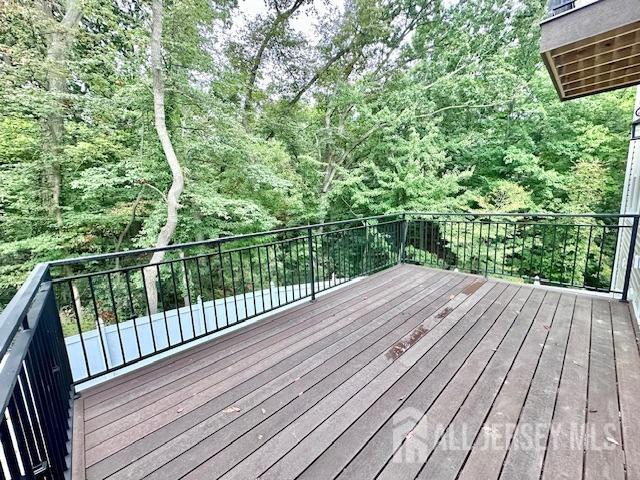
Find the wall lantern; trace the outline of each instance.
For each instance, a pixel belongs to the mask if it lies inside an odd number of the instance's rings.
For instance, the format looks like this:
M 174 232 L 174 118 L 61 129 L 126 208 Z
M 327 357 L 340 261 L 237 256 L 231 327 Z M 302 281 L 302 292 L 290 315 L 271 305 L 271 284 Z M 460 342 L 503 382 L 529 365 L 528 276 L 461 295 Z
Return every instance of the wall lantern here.
M 640 140 L 640 108 L 638 108 L 635 113 L 635 117 L 631 125 L 631 139 L 634 140 Z

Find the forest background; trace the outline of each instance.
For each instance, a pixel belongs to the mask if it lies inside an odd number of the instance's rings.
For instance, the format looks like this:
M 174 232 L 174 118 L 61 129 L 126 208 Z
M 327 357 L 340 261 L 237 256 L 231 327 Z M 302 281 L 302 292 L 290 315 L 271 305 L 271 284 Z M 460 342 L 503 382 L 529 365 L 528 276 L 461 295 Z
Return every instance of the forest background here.
M 622 188 L 634 91 L 626 89 L 561 104 L 538 54 L 539 23 L 546 13 L 544 0 L 344 0 L 254 0 L 239 3 L 228 0 L 0 0 L 0 307 L 6 304 L 36 262 L 74 256 L 189 241 L 313 222 L 398 211 L 618 212 Z M 245 7 L 259 1 L 258 9 Z

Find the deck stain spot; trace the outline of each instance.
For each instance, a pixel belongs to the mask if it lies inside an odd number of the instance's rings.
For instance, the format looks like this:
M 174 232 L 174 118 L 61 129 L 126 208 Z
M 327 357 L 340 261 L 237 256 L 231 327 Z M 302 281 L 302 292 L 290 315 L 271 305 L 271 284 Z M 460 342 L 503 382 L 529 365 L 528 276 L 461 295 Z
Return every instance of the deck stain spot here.
M 402 340 L 393 345 L 387 352 L 386 355 L 387 358 L 393 361 L 400 357 L 402 355 L 410 348 L 418 342 L 428 331 L 424 326 L 420 325 L 412 331 L 408 339 L 406 340 Z
M 470 295 L 474 293 L 485 283 L 486 283 L 486 280 L 478 280 L 469 285 L 464 289 L 462 291 L 463 294 Z
M 444 309 L 435 316 L 436 320 L 440 320 L 444 318 L 450 314 L 454 309 L 451 307 L 447 307 Z

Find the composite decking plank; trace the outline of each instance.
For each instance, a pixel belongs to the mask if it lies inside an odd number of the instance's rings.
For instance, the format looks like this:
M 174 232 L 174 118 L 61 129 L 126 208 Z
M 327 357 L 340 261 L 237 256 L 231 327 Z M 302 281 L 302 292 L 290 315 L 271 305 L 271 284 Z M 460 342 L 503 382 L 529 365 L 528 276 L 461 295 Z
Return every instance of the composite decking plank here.
M 212 412 L 208 418 L 182 434 L 176 429 L 165 429 L 157 433 L 173 436 L 178 432 L 179 436 L 161 446 L 162 447 L 141 459 L 128 465 L 115 478 L 132 476 L 129 472 L 135 472 L 136 476 L 145 475 L 161 467 L 188 449 L 197 445 L 190 453 L 195 455 L 197 449 L 205 449 L 210 455 L 254 426 L 268 419 L 274 412 L 293 411 L 290 402 L 298 403 L 305 402 L 314 396 L 324 397 L 323 391 L 333 388 L 360 369 L 374 356 L 376 351 L 383 351 L 390 346 L 419 323 L 420 316 L 414 314 L 427 315 L 438 310 L 444 302 L 445 295 L 456 294 L 469 282 L 465 281 L 456 286 L 455 290 L 447 290 L 451 284 L 433 291 L 415 303 L 403 305 L 404 311 L 398 310 L 399 314 L 388 320 L 383 316 L 376 320 L 371 331 L 355 332 L 360 338 L 337 352 L 332 352 L 328 349 L 322 352 L 322 357 L 315 361 L 312 369 L 302 375 L 297 372 L 292 374 L 301 376 L 278 391 L 267 391 L 271 385 L 267 385 L 261 389 L 259 396 L 251 395 L 233 403 L 242 410 L 237 417 Z M 160 476 L 178 476 L 181 467 L 174 464 L 189 462 L 185 459 L 166 466 L 156 474 Z M 309 394 L 302 396 L 298 395 L 302 391 Z
M 258 322 L 240 330 L 221 337 L 219 342 L 212 341 L 205 348 L 195 347 L 186 354 L 163 366 L 161 370 L 162 375 L 157 375 L 160 370 L 156 369 L 116 386 L 107 393 L 85 397 L 85 401 L 90 412 L 89 419 L 173 382 L 176 375 L 186 375 L 194 364 L 199 365 L 205 361 L 214 365 L 219 369 L 225 368 L 224 362 L 229 362 L 232 355 L 240 356 L 247 355 L 249 351 L 255 351 L 277 338 L 282 331 L 302 328 L 319 317 L 338 312 L 373 295 L 386 288 L 403 275 L 399 275 L 386 277 L 376 276 L 377 282 L 367 284 L 368 288 L 315 305 L 308 301 L 309 306 L 297 313 L 289 312 L 281 318 L 265 319 Z M 436 272 L 427 272 L 426 277 L 434 277 Z
M 213 469 L 222 473 L 243 460 L 253 451 L 260 447 L 260 442 L 254 443 L 251 451 L 246 452 L 247 448 L 236 448 L 245 444 L 252 445 L 252 434 L 256 437 L 260 434 L 271 436 L 278 433 L 278 439 L 272 436 L 268 445 L 277 447 L 279 437 L 289 441 L 288 434 L 292 428 L 306 428 L 307 422 L 313 422 L 317 417 L 316 413 L 326 411 L 330 413 L 336 409 L 345 401 L 356 393 L 393 362 L 384 353 L 371 361 L 345 382 L 340 385 L 329 394 L 321 399 L 316 399 L 312 409 L 307 411 L 292 424 L 293 419 L 289 419 L 282 425 L 287 427 L 278 432 L 274 432 L 262 425 L 258 433 L 254 432 L 243 436 L 214 457 L 215 461 L 208 461 L 201 470 Z M 449 314 L 441 320 L 436 319 L 442 311 L 446 311 L 446 307 L 439 312 L 425 319 L 416 329 L 427 328 L 435 323 L 431 331 L 435 344 L 435 334 L 439 338 L 454 326 L 457 321 L 454 314 Z M 485 291 L 494 289 L 501 290 L 505 287 L 496 287 L 492 282 L 482 287 L 460 305 L 464 309 L 468 303 L 475 303 L 473 296 L 496 295 Z M 193 476 L 198 477 L 198 471 Z
M 640 434 L 640 356 L 636 348 L 628 305 L 594 295 L 577 294 L 573 316 L 564 305 L 575 294 L 545 287 L 518 285 L 465 274 L 403 264 L 319 297 L 316 303 L 305 303 L 271 315 L 83 392 L 75 405 L 77 415 L 82 402 L 91 419 L 76 419 L 74 448 L 72 459 L 85 459 L 85 479 L 193 478 L 312 478 L 413 479 L 428 459 L 418 477 L 471 479 L 528 478 L 543 474 L 545 478 L 580 478 L 581 456 L 588 459 L 583 468 L 593 478 L 624 478 L 638 477 Z M 524 454 L 508 446 L 518 443 L 516 426 L 533 422 L 543 424 L 542 448 Z M 576 423 L 585 430 L 590 419 L 590 443 L 606 448 L 602 451 L 582 450 L 579 430 L 576 450 L 559 426 Z M 100 429 L 107 440 L 80 446 L 92 427 L 90 421 L 112 413 L 125 415 Z M 563 361 L 553 362 L 563 341 L 556 341 L 563 325 L 567 330 Z M 416 414 L 400 426 L 393 421 L 406 408 Z M 417 448 L 416 463 L 395 460 L 404 451 L 410 454 Z M 179 387 L 197 394 L 181 397 L 172 386 L 182 381 Z M 504 308 L 495 299 L 504 299 L 507 291 L 517 291 Z M 518 472 L 507 472 L 508 461 L 520 460 Z M 597 323 L 589 324 L 592 304 Z M 603 411 L 594 404 L 605 400 Z M 221 379 L 213 385 L 210 377 Z
M 627 479 L 640 479 L 640 358 L 636 336 L 631 322 L 635 321 L 630 315 L 628 305 L 618 302 L 612 302 L 611 306 L 618 387 L 620 413 Z
M 591 335 L 591 299 L 584 297 L 578 297 L 576 301 L 566 355 L 559 388 L 555 411 L 552 423 L 543 471 L 543 478 L 548 480 L 581 478 L 583 468 L 585 424 L 586 413 L 589 355 L 589 350 Z
M 72 443 L 71 470 L 71 480 L 83 480 L 85 477 L 85 472 L 86 468 L 85 461 L 84 430 L 84 403 L 81 397 L 74 402 L 73 408 Z
M 575 295 L 562 295 L 553 323 L 519 418 L 517 426 L 500 477 L 507 480 L 539 478 L 542 470 L 547 441 L 556 403 L 557 392 L 565 357 L 567 343 L 572 322 L 575 303 Z M 573 472 L 575 476 L 581 472 Z
M 332 364 L 340 365 L 340 361 L 348 362 L 351 357 L 358 356 L 358 349 L 362 344 L 366 349 L 368 338 L 373 343 L 385 334 L 387 328 L 405 321 L 404 314 L 409 321 L 412 315 L 421 310 L 434 312 L 443 302 L 443 296 L 457 293 L 473 280 L 459 276 L 445 275 L 440 281 L 430 285 L 426 290 L 422 290 L 416 285 L 411 300 L 374 319 L 370 324 L 364 326 L 323 349 L 298 364 L 292 365 L 290 370 L 260 386 L 254 387 L 231 398 L 235 392 L 231 389 L 219 403 L 210 402 L 189 415 L 172 422 L 118 454 L 104 461 L 101 468 L 111 472 L 128 465 L 127 471 L 144 472 L 151 471 L 169 461 L 183 450 L 189 449 L 193 443 L 206 439 L 211 430 L 236 420 L 236 415 L 221 414 L 222 407 L 231 403 L 242 407 L 240 418 L 244 418 L 244 413 L 269 398 L 272 393 L 276 400 L 278 388 L 291 392 L 297 397 L 300 389 L 305 390 L 313 385 L 306 376 L 317 368 L 319 373 L 326 369 L 328 376 Z M 159 446 L 163 446 L 159 451 L 147 456 L 146 462 L 136 465 L 132 463 Z M 172 449 L 168 457 L 161 457 L 162 453 L 174 443 L 178 445 L 179 449 Z M 173 442 L 164 443 L 167 439 L 182 435 Z M 259 419 L 265 416 L 260 412 Z
M 205 350 L 212 355 L 218 353 L 217 349 L 222 348 L 258 333 L 270 330 L 273 326 L 288 322 L 294 318 L 306 318 L 324 310 L 329 309 L 350 299 L 358 296 L 382 283 L 387 283 L 407 273 L 404 265 L 400 267 L 392 267 L 387 270 L 361 279 L 334 291 L 329 290 L 318 296 L 318 300 L 322 300 L 322 307 L 309 301 L 293 306 L 284 311 L 272 310 L 264 314 L 268 316 L 259 322 L 243 325 L 239 322 L 240 329 L 226 333 L 209 341 L 195 345 L 189 349 L 179 352 L 157 361 L 141 369 L 132 371 L 86 389 L 82 393 L 86 401 L 91 405 L 112 397 L 122 391 L 126 391 L 129 385 L 137 386 L 141 382 L 156 378 L 158 371 L 169 367 L 180 361 L 188 359 Z M 411 266 L 414 270 L 419 267 Z
M 341 315 L 335 314 L 317 324 L 311 334 L 298 333 L 291 339 L 284 339 L 273 347 L 274 352 L 267 357 L 250 358 L 254 362 L 249 364 L 249 357 L 245 358 L 245 362 L 238 362 L 222 371 L 208 376 L 176 392 L 172 390 L 153 403 L 138 409 L 97 430 L 87 433 L 86 440 L 88 444 L 87 457 L 87 464 L 91 465 L 131 443 L 131 438 L 138 438 L 155 430 L 178 416 L 186 414 L 221 394 L 263 372 L 269 373 L 269 369 L 295 355 L 299 355 L 302 360 L 308 356 L 307 349 L 318 349 L 324 341 L 341 337 L 360 324 L 393 307 L 395 301 L 402 298 L 408 292 L 400 293 L 396 299 L 395 292 L 399 292 L 413 282 L 420 281 L 418 276 L 410 276 L 406 282 L 401 282 L 387 290 L 392 300 L 388 300 L 383 296 L 375 297 L 365 305 L 350 307 Z
M 482 428 L 486 415 L 491 409 L 512 365 L 518 348 L 511 351 L 511 356 L 502 362 L 495 364 L 495 370 L 488 375 L 483 382 L 476 385 L 467 398 L 457 417 L 448 428 L 443 438 L 423 467 L 416 478 L 451 479 L 458 477 L 470 449 L 468 445 L 471 439 L 475 437 Z M 563 310 L 562 297 L 555 313 L 555 317 L 567 313 Z M 451 445 L 462 445 L 462 448 L 458 448 L 451 451 Z M 545 327 L 534 323 L 533 328 Z M 553 335 L 554 330 L 552 325 L 550 336 Z M 516 430 L 514 437 L 518 436 L 519 430 Z M 535 476 L 529 476 L 526 478 L 538 478 Z M 564 355 L 564 347 L 561 354 Z M 518 422 L 522 421 L 522 415 Z M 536 382 L 535 375 L 533 382 Z M 551 338 L 551 343 L 555 340 Z
M 302 478 L 335 478 L 342 472 L 343 479 L 358 476 L 374 478 L 384 466 L 388 458 L 392 456 L 395 446 L 394 441 L 409 434 L 430 406 L 444 391 L 451 392 L 450 386 L 458 385 L 461 375 L 471 379 L 476 370 L 482 368 L 482 356 L 490 356 L 510 330 L 519 310 L 523 307 L 532 292 L 531 288 L 521 288 L 511 300 L 507 302 L 504 309 L 493 324 L 475 344 L 471 344 L 472 350 L 466 349 L 461 341 L 428 376 L 417 375 L 415 379 L 407 374 L 359 418 L 326 450 L 303 473 Z M 396 471 L 391 478 L 409 478 L 410 476 Z M 450 405 L 461 397 L 451 398 L 448 394 L 446 402 Z M 470 386 L 462 381 L 466 393 Z M 403 419 L 402 425 L 398 425 L 398 417 Z
M 584 480 L 599 480 L 605 478 L 613 480 L 621 480 L 625 478 L 621 430 L 620 425 L 612 328 L 609 302 L 605 300 L 593 300 L 592 313 L 592 328 L 589 373 L 588 395 L 584 476 Z
M 376 293 L 386 292 L 390 303 L 404 294 L 403 288 L 411 284 L 412 278 L 416 281 L 421 278 L 431 278 L 428 274 L 423 277 L 417 271 L 414 276 L 409 276 L 388 286 L 384 284 L 370 292 L 344 304 L 344 309 L 329 310 L 309 320 L 287 326 L 261 343 L 255 344 L 245 348 L 239 348 L 234 352 L 230 352 L 223 358 L 212 357 L 199 359 L 179 369 L 162 375 L 162 383 L 142 386 L 93 408 L 90 415 L 87 411 L 87 431 L 90 439 L 95 436 L 91 433 L 121 418 L 122 412 L 134 409 L 141 409 L 150 404 L 175 392 L 185 392 L 187 388 L 203 378 L 216 374 L 223 376 L 231 370 L 237 370 L 247 364 L 254 364 L 302 338 L 306 337 L 345 321 L 345 315 L 357 315 L 372 303 L 368 297 L 377 298 Z M 89 442 L 89 447 L 103 441 L 99 434 L 94 440 Z
M 494 479 L 498 478 L 523 404 L 543 347 L 548 337 L 550 325 L 552 326 L 560 295 L 554 292 L 548 292 L 534 319 L 534 322 L 511 365 L 488 412 L 478 412 L 486 416 L 478 422 L 481 426 L 472 440 L 471 450 L 465 453 L 464 463 L 459 475 L 459 480 Z M 460 423 L 467 422 L 463 412 L 459 413 Z M 467 400 L 468 409 L 473 410 L 473 405 Z
M 462 300 L 442 300 L 450 296 L 467 298 L 461 292 L 464 288 L 457 288 L 458 293 L 440 292 L 440 300 L 434 304 L 432 299 L 426 299 L 427 309 L 421 301 L 399 315 L 402 324 L 382 318 L 383 325 L 382 332 L 374 331 L 377 341 L 354 352 L 345 352 L 345 357 L 353 356 L 351 360 L 339 359 L 340 355 L 333 358 L 344 364 L 331 375 L 326 373 L 302 378 L 283 392 L 258 405 L 231 425 L 216 432 L 206 438 L 184 455 L 165 465 L 147 478 L 178 478 L 188 466 L 198 462 L 204 456 L 212 456 L 242 436 L 232 447 L 234 451 L 245 452 L 255 448 L 300 416 L 367 365 L 378 355 L 383 353 L 397 341 L 410 332 L 423 320 L 435 313 L 437 322 L 441 320 L 446 312 L 444 306 Z M 245 434 L 255 428 L 267 434 Z M 394 328 L 393 334 L 384 333 L 388 326 Z
M 522 294 L 521 290 L 515 290 L 512 297 L 499 298 L 480 318 L 487 323 L 477 322 L 443 358 L 435 366 L 423 359 L 399 378 L 392 386 L 385 391 L 358 417 L 353 408 L 344 414 L 345 419 L 333 419 L 316 430 L 261 476 L 267 478 L 296 477 L 306 470 L 310 464 L 317 460 L 318 452 L 314 452 L 309 446 L 319 443 L 327 462 L 320 468 L 325 478 L 332 478 L 337 475 L 353 456 L 357 454 L 364 443 L 374 434 L 378 427 L 385 423 L 414 391 L 422 385 L 430 385 L 435 392 L 444 387 L 481 342 L 493 332 L 509 326 L 504 322 L 498 322 L 507 307 L 512 304 L 519 304 L 528 293 Z M 364 465 L 375 468 L 374 463 L 378 459 L 374 455 Z M 358 475 L 367 476 L 369 472 L 365 470 L 357 470 Z M 345 440 L 339 441 L 343 435 Z
M 163 389 L 155 390 L 149 395 L 137 398 L 133 401 L 104 415 L 86 420 L 88 448 L 90 448 L 144 420 L 157 411 L 160 406 L 169 408 L 209 388 L 213 388 L 225 381 L 237 381 L 244 376 L 263 370 L 287 356 L 306 347 L 331 333 L 339 330 L 355 320 L 364 316 L 372 309 L 392 303 L 404 295 L 403 289 L 413 282 L 418 281 L 420 277 L 411 277 L 385 290 L 389 298 L 378 296 L 372 300 L 363 297 L 360 303 L 350 306 L 342 312 L 320 317 L 318 321 L 307 324 L 309 331 L 297 331 L 289 337 L 286 331 L 269 347 L 239 359 L 224 369 L 211 372 L 204 367 L 197 371 L 197 378 L 190 377 L 188 382 L 181 383 L 179 390 L 176 385 L 171 385 Z
M 370 284 L 371 289 L 367 289 L 356 295 L 346 296 L 342 302 L 322 302 L 316 310 L 310 310 L 303 315 L 285 318 L 276 325 L 270 324 L 259 331 L 253 330 L 251 336 L 242 341 L 235 336 L 232 344 L 221 350 L 213 353 L 212 348 L 203 349 L 169 365 L 162 369 L 162 375 L 156 375 L 156 369 L 151 380 L 141 381 L 140 377 L 120 388 L 115 388 L 110 392 L 111 396 L 95 395 L 85 399 L 88 421 L 125 404 L 130 408 L 129 402 L 154 392 L 163 387 L 172 383 L 171 387 L 176 389 L 177 383 L 173 383 L 192 373 L 208 365 L 213 365 L 220 371 L 238 359 L 261 350 L 282 338 L 281 333 L 285 331 L 290 332 L 307 328 L 319 317 L 326 317 L 358 304 L 362 304 L 368 297 L 386 289 L 398 278 L 392 275 L 387 279 L 381 276 L 376 283 Z M 426 277 L 433 276 L 433 272 L 425 272 Z
M 370 404 L 402 375 L 419 361 L 434 363 L 439 362 L 446 354 L 480 318 L 484 312 L 502 292 L 509 288 L 505 285 L 495 285 L 490 293 L 479 301 L 465 301 L 439 324 L 420 338 L 412 347 L 402 353 L 400 357 L 386 353 L 378 358 L 337 390 L 325 398 L 296 422 L 290 425 L 255 452 L 226 473 L 222 478 L 244 478 L 261 474 L 281 457 L 298 444 L 299 440 L 315 429 L 328 418 L 338 418 L 332 416 L 338 409 L 347 414 L 351 408 L 357 410 Z M 218 457 L 214 457 L 206 466 L 214 468 Z M 404 344 L 412 345 L 412 334 L 404 340 Z M 196 478 L 201 472 L 196 470 L 191 478 Z
M 371 450 L 365 457 L 384 456 L 381 466 L 374 470 L 372 475 L 380 479 L 414 478 L 438 442 L 445 429 L 453 420 L 474 387 L 482 386 L 486 377 L 495 373 L 495 365 L 511 362 L 529 330 L 545 296 L 544 292 L 534 289 L 524 305 L 520 308 L 516 305 L 510 305 L 503 315 L 505 322 L 512 321 L 510 327 L 503 337 L 497 335 L 482 344 L 467 360 L 462 368 L 442 393 L 431 405 L 425 405 L 419 393 L 412 407 L 418 413 L 427 410 L 422 416 L 407 416 L 407 420 L 400 423 L 392 421 L 388 423 L 386 431 L 379 432 L 360 455 L 349 466 L 345 473 L 358 471 L 363 465 L 366 450 Z M 395 439 L 394 444 L 389 446 L 389 439 Z M 384 451 L 380 446 L 387 442 Z M 377 451 L 371 451 L 377 445 Z M 380 460 L 375 460 L 380 466 Z

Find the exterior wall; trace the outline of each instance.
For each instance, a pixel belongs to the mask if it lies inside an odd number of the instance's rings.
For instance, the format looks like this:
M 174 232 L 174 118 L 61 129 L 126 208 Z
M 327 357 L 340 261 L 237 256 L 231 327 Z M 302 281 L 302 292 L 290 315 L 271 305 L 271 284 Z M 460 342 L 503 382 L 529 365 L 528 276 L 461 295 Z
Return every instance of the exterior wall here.
M 624 188 L 621 203 L 620 213 L 628 213 L 635 214 L 640 213 L 640 140 L 631 140 L 630 142 Z M 614 275 L 615 286 L 621 290 L 624 282 L 625 270 L 630 240 L 630 229 L 624 229 L 618 240 L 616 264 Z M 640 241 L 637 241 L 633 263 L 629 294 L 629 301 L 633 303 L 635 314 L 640 313 Z M 640 87 L 637 87 L 636 95 L 635 112 L 640 108 Z M 620 219 L 621 223 L 631 225 L 632 219 Z

